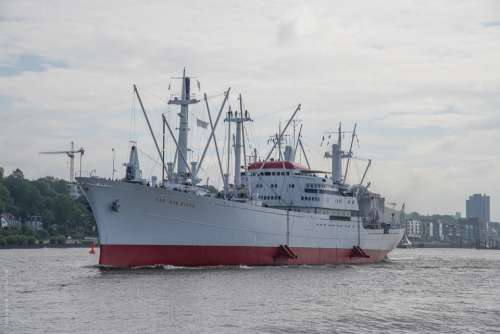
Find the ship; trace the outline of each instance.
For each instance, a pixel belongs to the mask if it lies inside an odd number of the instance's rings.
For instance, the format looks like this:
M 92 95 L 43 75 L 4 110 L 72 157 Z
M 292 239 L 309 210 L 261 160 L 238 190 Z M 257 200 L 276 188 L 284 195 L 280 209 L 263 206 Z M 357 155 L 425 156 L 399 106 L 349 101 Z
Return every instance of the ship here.
M 187 267 L 200 266 L 243 265 L 250 266 L 356 264 L 381 261 L 398 245 L 404 234 L 397 211 L 387 207 L 383 196 L 370 190 L 370 183 L 365 184 L 365 176 L 371 164 L 369 159 L 361 181 L 351 185 L 346 182 L 356 127 L 352 133 L 350 149 L 343 149 L 342 138 L 345 133 L 340 125 L 324 157 L 331 160 L 331 170 L 314 169 L 309 165 L 302 141 L 301 131 L 286 143 L 284 139 L 301 108 L 299 104 L 287 122 L 271 139 L 272 147 L 264 158 L 258 158 L 256 153 L 247 155 L 244 126 L 253 121 L 248 111 L 243 109 L 239 94 L 240 108 L 227 108 L 230 88 L 226 90 L 216 117 L 211 113 L 206 93 L 198 100 L 191 91 L 191 79 L 184 71 L 181 80 L 180 94 L 169 99 L 168 104 L 180 108 L 177 136 L 164 114 L 162 114 L 163 144 L 156 138 L 137 87 L 132 86 L 146 121 L 162 166 L 162 180 L 142 178 L 137 144 L 133 143 L 130 149 L 129 161 L 125 165 L 125 176 L 119 180 L 96 177 L 77 177 L 78 185 L 89 203 L 97 224 L 100 249 L 99 264 L 103 266 L 124 267 L 159 266 L 166 265 Z M 211 132 L 199 161 L 188 161 L 189 105 L 200 102 L 205 102 L 209 122 L 204 124 Z M 215 148 L 221 183 L 220 189 L 201 183 L 200 171 L 209 147 Z M 234 165 L 222 160 L 216 134 L 222 116 L 228 132 L 227 149 L 233 155 Z M 175 143 L 175 155 L 166 163 L 165 140 Z M 297 152 L 303 152 L 306 164 L 296 161 Z

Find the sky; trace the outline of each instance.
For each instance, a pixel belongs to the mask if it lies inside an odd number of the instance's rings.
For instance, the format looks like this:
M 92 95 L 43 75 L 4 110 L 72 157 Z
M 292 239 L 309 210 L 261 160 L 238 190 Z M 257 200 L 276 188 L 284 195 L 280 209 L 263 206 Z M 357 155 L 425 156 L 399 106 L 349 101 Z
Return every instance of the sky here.
M 112 173 L 112 147 L 116 150 L 116 176 L 122 176 L 131 140 L 139 144 L 143 176 L 161 175 L 157 154 L 131 87 L 137 84 L 157 136 L 161 136 L 161 114 L 165 113 L 173 128 L 177 127 L 177 109 L 165 103 L 178 89 L 183 67 L 200 83 L 200 91 L 194 84 L 193 91 L 199 99 L 206 92 L 214 119 L 220 107 L 223 92 L 231 86 L 230 105 L 238 109 L 238 93 L 243 95 L 244 108 L 250 112 L 254 122 L 247 125 L 247 143 L 264 157 L 270 148 L 266 140 L 283 126 L 299 102 L 303 106 L 297 117 L 303 123 L 303 140 L 309 160 L 315 168 L 329 170 L 331 162 L 323 157 L 326 143 L 321 144 L 322 137 L 336 130 L 340 121 L 347 132 L 357 121 L 359 143 L 354 145 L 357 158 L 350 169 L 350 183 L 359 182 L 368 158 L 374 160 L 368 176 L 374 190 L 383 193 L 389 202 L 406 203 L 407 211 L 417 211 L 424 214 L 465 212 L 465 199 L 472 193 L 485 193 L 491 196 L 492 220 L 500 220 L 500 1 L 390 1 L 152 1 L 2 1 L 0 6 L 0 164 L 8 173 L 19 167 L 29 179 L 50 175 L 68 179 L 68 158 L 57 155 L 39 155 L 40 151 L 68 149 L 71 141 L 85 149 L 82 165 L 83 173 L 109 177 Z M 196 127 L 195 119 L 208 120 L 205 105 L 201 103 L 192 106 L 190 113 L 190 159 L 197 160 L 208 134 L 206 130 Z M 220 181 L 214 150 L 210 147 L 209 156 L 203 165 L 202 178 L 218 185 Z M 227 128 L 221 123 L 216 134 L 220 149 L 227 140 Z M 172 140 L 167 136 L 167 155 L 173 152 Z M 351 134 L 345 133 L 344 142 L 348 144 Z

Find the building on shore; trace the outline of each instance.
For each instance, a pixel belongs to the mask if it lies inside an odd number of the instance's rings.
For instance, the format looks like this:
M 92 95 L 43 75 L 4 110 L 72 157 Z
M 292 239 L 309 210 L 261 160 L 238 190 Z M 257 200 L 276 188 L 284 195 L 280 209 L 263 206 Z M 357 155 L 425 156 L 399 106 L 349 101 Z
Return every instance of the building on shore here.
M 479 232 L 477 236 L 477 243 L 479 248 L 490 248 L 496 239 L 494 234 L 490 227 L 490 197 L 485 194 L 481 194 L 477 193 L 470 196 L 466 201 L 466 219 L 477 219 L 479 227 Z
M 422 222 L 419 220 L 414 219 L 412 220 L 408 220 L 406 224 L 406 234 L 408 238 L 412 238 L 417 239 L 422 237 Z
M 20 227 L 21 225 L 21 221 L 18 220 L 13 214 L 9 213 L 4 213 L 0 214 L 0 226 L 1 228 Z
M 42 221 L 41 216 L 35 215 L 30 216 L 27 220 L 23 221 L 20 220 L 10 213 L 2 213 L 0 216 L 0 228 L 19 228 L 25 226 L 34 231 L 43 229 L 43 225 Z
M 30 216 L 24 223 L 27 227 L 34 231 L 41 230 L 43 227 L 41 216 L 33 215 L 34 216 Z
M 440 219 L 418 220 L 408 220 L 407 225 L 407 235 L 410 241 L 417 247 L 438 247 L 481 248 L 480 238 L 481 232 L 479 220 L 476 218 L 462 218 L 458 219 L 455 218 L 451 219 Z M 496 240 L 500 237 L 497 232 L 491 238 Z M 496 230 L 500 233 L 500 224 Z M 498 245 L 498 243 L 493 244 Z
M 490 197 L 485 194 L 481 194 L 477 193 L 479 194 L 474 194 L 470 196 L 466 201 L 466 218 L 478 218 L 480 223 L 485 225 L 484 228 L 486 230 L 488 229 L 488 225 L 490 221 Z

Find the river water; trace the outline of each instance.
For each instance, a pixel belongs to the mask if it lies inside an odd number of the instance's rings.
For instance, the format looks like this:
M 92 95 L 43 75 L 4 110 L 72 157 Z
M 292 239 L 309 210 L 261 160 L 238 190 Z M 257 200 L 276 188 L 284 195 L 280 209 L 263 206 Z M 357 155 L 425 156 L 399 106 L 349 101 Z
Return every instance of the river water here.
M 98 255 L 89 255 L 87 248 L 60 249 L 0 250 L 1 289 L 0 294 L 0 333 L 500 333 L 500 251 L 452 249 L 396 249 L 383 263 L 355 266 L 241 267 L 136 269 L 132 270 L 104 270 L 97 267 Z

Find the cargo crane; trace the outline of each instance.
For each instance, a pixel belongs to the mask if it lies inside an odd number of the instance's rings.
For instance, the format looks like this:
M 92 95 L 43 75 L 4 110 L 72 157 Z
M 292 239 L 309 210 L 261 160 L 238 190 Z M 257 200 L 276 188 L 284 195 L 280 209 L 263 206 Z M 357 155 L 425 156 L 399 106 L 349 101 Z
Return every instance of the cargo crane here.
M 79 192 L 75 183 L 75 179 L 74 162 L 75 154 L 80 154 L 79 167 L 79 175 L 81 178 L 82 166 L 82 157 L 85 151 L 82 147 L 76 150 L 75 151 L 74 143 L 72 140 L 70 150 L 64 151 L 49 151 L 39 152 L 39 154 L 65 154 L 69 157 L 70 161 L 70 169 L 69 173 L 70 173 L 69 179 L 70 183 L 70 192 L 71 196 L 75 198 L 79 196 Z

